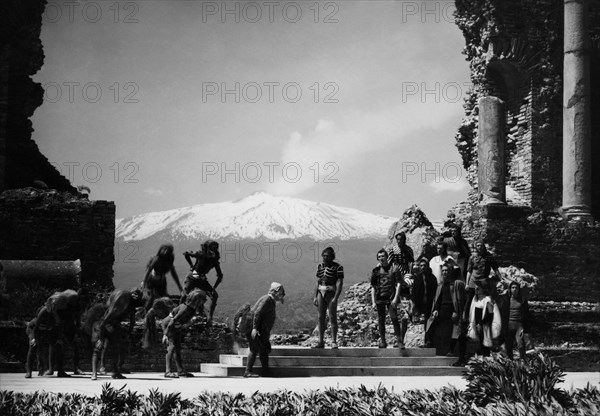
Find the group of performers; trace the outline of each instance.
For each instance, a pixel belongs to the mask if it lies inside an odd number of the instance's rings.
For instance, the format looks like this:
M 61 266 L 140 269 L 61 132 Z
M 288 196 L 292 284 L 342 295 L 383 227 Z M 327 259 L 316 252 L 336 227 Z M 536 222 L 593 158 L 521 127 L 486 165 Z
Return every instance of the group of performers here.
M 212 299 L 207 325 L 212 321 L 218 295 L 216 289 L 223 277 L 219 264 L 218 243 L 209 239 L 198 252 L 185 252 L 184 256 L 190 265 L 191 269 L 182 288 L 174 266 L 173 246 L 169 244 L 162 245 L 148 263 L 141 289 L 128 290 L 118 289 L 112 292 L 106 302 L 93 305 L 83 312 L 88 303 L 86 290 L 68 290 L 54 293 L 38 311 L 36 317 L 28 323 L 26 330 L 29 340 L 29 348 L 26 364 L 26 379 L 32 376 L 33 361 L 37 358 L 38 375 L 53 375 L 55 370 L 58 377 L 68 377 L 63 365 L 64 347 L 69 345 L 73 352 L 74 374 L 83 374 L 79 368 L 79 355 L 74 336 L 79 333 L 90 341 L 93 349 L 92 360 L 92 380 L 96 380 L 98 373 L 105 374 L 104 357 L 109 347 L 113 350 L 112 378 L 124 378 L 123 363 L 127 345 L 126 340 L 130 338 L 135 322 L 136 310 L 144 308 L 146 329 L 142 346 L 147 349 L 156 338 L 156 319 L 159 318 L 163 334 L 162 342 L 168 346 L 165 361 L 165 378 L 189 377 L 193 375 L 183 369 L 181 357 L 181 347 L 182 327 L 198 313 L 203 314 L 207 297 Z M 166 276 L 170 272 L 182 294 L 179 304 L 168 296 Z M 206 275 L 213 267 L 217 272 L 217 281 L 213 287 L 208 281 Z M 121 324 L 126 320 L 130 322 L 126 331 Z M 172 371 L 171 360 L 175 361 L 176 371 Z
M 380 336 L 379 348 L 387 348 L 385 324 L 387 310 L 392 322 L 398 348 L 405 349 L 404 337 L 410 320 L 425 323 L 425 334 L 421 347 L 435 347 L 438 355 L 455 356 L 455 348 L 458 343 L 458 359 L 453 366 L 464 366 L 466 362 L 467 337 L 477 342 L 479 355 L 489 356 L 492 347 L 499 349 L 503 347 L 509 357 L 513 358 L 513 345 L 517 344 L 521 358 L 525 353 L 525 333 L 529 332 L 529 314 L 527 301 L 518 282 L 510 281 L 507 289 L 494 258 L 488 251 L 483 240 L 476 243 L 476 252 L 472 254 L 467 243 L 461 236 L 460 228 L 454 228 L 450 235 L 437 241 L 437 255 L 430 258 L 423 255 L 415 261 L 412 249 L 406 243 L 405 232 L 396 233 L 394 244 L 386 250 L 382 249 L 377 254 L 378 263 L 372 272 L 372 307 L 377 310 Z
M 506 288 L 493 256 L 489 253 L 483 240 L 476 242 L 476 252 L 472 254 L 468 244 L 462 237 L 460 228 L 453 228 L 450 233 L 436 242 L 437 255 L 430 257 L 423 255 L 415 260 L 413 250 L 406 242 L 406 235 L 403 231 L 396 233 L 393 244 L 376 252 L 378 263 L 370 274 L 372 308 L 378 312 L 379 348 L 387 348 L 386 331 L 386 319 L 389 314 L 396 340 L 393 346 L 405 350 L 405 337 L 409 322 L 425 324 L 425 329 L 421 347 L 435 348 L 438 355 L 455 356 L 455 348 L 458 343 L 458 359 L 453 366 L 465 366 L 467 338 L 477 341 L 479 354 L 488 356 L 492 348 L 504 349 L 509 357 L 513 358 L 513 346 L 517 344 L 521 358 L 525 353 L 525 333 L 529 332 L 529 316 L 527 299 L 522 293 L 519 283 L 512 280 Z M 317 267 L 317 281 L 314 302 L 319 311 L 318 330 L 319 338 L 315 348 L 325 348 L 324 336 L 326 325 L 326 315 L 330 315 L 331 349 L 337 349 L 337 304 L 342 291 L 343 267 L 335 261 L 335 251 L 329 247 L 322 252 L 323 262 Z
M 415 261 L 413 251 L 407 244 L 405 232 L 398 232 L 391 246 L 376 253 L 378 263 L 370 275 L 372 308 L 377 311 L 380 337 L 379 348 L 387 348 L 385 325 L 387 314 L 391 320 L 396 338 L 395 346 L 403 350 L 406 346 L 404 340 L 410 320 L 421 318 L 420 322 L 428 322 L 422 347 L 436 347 L 438 354 L 452 354 L 457 341 L 459 346 L 459 359 L 454 365 L 465 365 L 466 336 L 480 341 L 480 353 L 487 355 L 494 342 L 504 342 L 511 358 L 513 342 L 517 343 L 521 356 L 524 352 L 523 331 L 527 332 L 528 303 L 520 294 L 518 283 L 511 283 L 508 292 L 495 286 L 502 281 L 496 263 L 482 242 L 478 242 L 473 256 L 458 230 L 448 239 L 438 241 L 437 255 L 429 259 L 423 255 Z M 112 378 L 124 378 L 123 364 L 126 348 L 124 340 L 129 338 L 134 327 L 136 310 L 145 309 L 145 330 L 142 346 L 146 348 L 156 341 L 156 319 L 159 319 L 163 334 L 162 342 L 168 346 L 165 358 L 165 378 L 193 377 L 183 368 L 181 354 L 182 329 L 197 313 L 203 314 L 207 298 L 211 300 L 207 325 L 212 321 L 218 297 L 216 289 L 223 280 L 217 241 L 209 240 L 196 252 L 182 253 L 191 268 L 182 286 L 174 266 L 173 245 L 163 244 L 148 263 L 141 289 L 113 291 L 107 302 L 94 305 L 83 312 L 87 299 L 85 291 L 66 290 L 52 295 L 28 324 L 29 349 L 26 366 L 26 378 L 31 378 L 34 359 L 37 355 L 39 375 L 53 375 L 55 368 L 58 377 L 68 377 L 64 370 L 63 353 L 66 344 L 73 348 L 74 374 L 83 374 L 79 369 L 79 355 L 73 339 L 80 328 L 92 345 L 92 380 L 96 380 L 98 373 L 105 373 L 104 356 L 109 347 L 113 349 Z M 271 350 L 270 336 L 275 320 L 275 304 L 284 300 L 285 290 L 281 284 L 273 281 L 267 293 L 252 306 L 247 305 L 235 314 L 234 327 L 247 339 L 250 351 L 244 377 L 256 377 L 253 367 L 257 355 L 261 358 L 262 375 L 269 375 L 268 355 Z M 342 292 L 344 273 L 342 265 L 335 261 L 336 252 L 328 246 L 322 253 L 322 262 L 317 266 L 314 304 L 318 309 L 318 341 L 314 348 L 325 348 L 326 317 L 330 317 L 331 349 L 338 349 L 337 305 Z M 166 276 L 169 272 L 182 294 L 178 303 L 168 296 Z M 214 286 L 208 282 L 207 273 L 214 268 L 218 277 Z M 130 321 L 126 332 L 122 326 L 124 320 Z M 488 278 L 493 269 L 496 278 Z M 173 372 L 172 359 L 176 364 Z

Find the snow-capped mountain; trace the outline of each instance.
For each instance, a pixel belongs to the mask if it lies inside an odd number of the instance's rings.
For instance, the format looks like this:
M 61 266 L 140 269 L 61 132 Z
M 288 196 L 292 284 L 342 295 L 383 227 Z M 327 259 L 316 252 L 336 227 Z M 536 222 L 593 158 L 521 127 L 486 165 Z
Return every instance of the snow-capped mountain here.
M 306 238 L 319 241 L 334 239 L 348 240 L 369 238 L 380 239 L 385 237 L 394 218 L 367 213 L 355 209 L 339 207 L 329 204 L 309 201 L 287 197 L 274 196 L 263 192 L 257 192 L 239 200 L 227 202 L 205 204 L 166 211 L 143 214 L 116 220 L 116 237 L 126 241 L 146 239 L 158 233 L 170 235 L 175 238 L 201 238 L 264 239 L 272 240 Z

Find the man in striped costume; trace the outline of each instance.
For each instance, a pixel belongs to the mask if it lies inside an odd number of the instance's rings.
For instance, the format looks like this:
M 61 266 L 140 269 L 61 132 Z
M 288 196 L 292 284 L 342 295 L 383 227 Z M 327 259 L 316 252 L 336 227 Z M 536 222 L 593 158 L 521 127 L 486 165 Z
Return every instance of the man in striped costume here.
M 388 258 L 390 263 L 399 265 L 402 276 L 411 273 L 412 265 L 414 261 L 414 254 L 412 248 L 406 244 L 406 236 L 405 232 L 401 231 L 395 234 L 395 244 L 393 241 L 388 250 Z
M 323 262 L 318 265 L 316 276 L 317 280 L 314 299 L 314 303 L 318 308 L 319 318 L 318 322 L 319 340 L 315 348 L 324 348 L 324 335 L 326 327 L 326 311 L 328 311 L 332 338 L 331 349 L 337 349 L 337 332 L 338 328 L 337 317 L 337 304 L 342 291 L 344 274 L 343 267 L 338 263 L 334 261 L 335 257 L 335 252 L 332 247 L 328 247 L 323 250 L 322 255 Z

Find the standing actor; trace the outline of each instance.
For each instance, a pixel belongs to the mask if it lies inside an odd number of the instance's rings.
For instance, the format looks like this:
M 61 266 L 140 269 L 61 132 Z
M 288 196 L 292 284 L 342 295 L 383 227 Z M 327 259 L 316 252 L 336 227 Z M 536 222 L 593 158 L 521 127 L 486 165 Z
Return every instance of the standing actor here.
M 433 303 L 437 288 L 437 281 L 429 266 L 429 262 L 426 257 L 420 257 L 417 262 L 417 266 L 414 275 L 414 282 L 411 295 L 411 299 L 413 304 L 413 315 L 422 315 L 424 323 L 428 321 L 430 317 Z M 429 331 L 425 331 L 424 342 L 423 346 L 429 348 L 433 346 Z
M 322 255 L 323 262 L 319 264 L 316 275 L 317 280 L 314 298 L 314 305 L 318 307 L 318 323 L 319 341 L 315 348 L 324 348 L 324 335 L 326 327 L 326 313 L 328 311 L 331 328 L 332 343 L 331 348 L 338 349 L 337 340 L 338 323 L 337 320 L 337 306 L 342 290 L 344 275 L 343 267 L 338 263 L 334 261 L 335 257 L 335 252 L 332 247 L 328 247 L 323 250 Z
M 436 345 L 437 354 L 446 352 L 448 356 L 451 356 L 457 341 L 459 345 L 459 358 L 452 366 L 463 366 L 466 362 L 465 358 L 466 352 L 466 331 L 465 312 L 466 296 L 465 285 L 463 281 L 456 278 L 458 274 L 451 271 L 452 266 L 444 264 L 441 269 L 443 278 L 443 282 L 437 289 L 433 307 L 432 315 L 436 321 L 435 326 L 438 340 L 440 341 L 440 345 Z
M 380 337 L 379 344 L 379 348 L 387 348 L 386 335 L 386 327 L 385 323 L 388 312 L 392 323 L 399 348 L 404 350 L 404 336 L 406 332 L 408 321 L 408 317 L 403 314 L 402 329 L 400 326 L 397 311 L 403 279 L 399 265 L 396 263 L 388 263 L 388 254 L 384 248 L 377 252 L 378 265 L 372 270 L 371 279 L 371 289 L 372 307 L 377 310 L 378 318 L 378 325 Z

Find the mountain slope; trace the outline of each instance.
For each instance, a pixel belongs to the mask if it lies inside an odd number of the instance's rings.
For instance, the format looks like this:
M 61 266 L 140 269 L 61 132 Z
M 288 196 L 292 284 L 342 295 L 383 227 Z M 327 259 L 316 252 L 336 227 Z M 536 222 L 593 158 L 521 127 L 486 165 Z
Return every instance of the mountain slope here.
M 237 201 L 206 204 L 160 212 L 148 213 L 117 220 L 116 227 L 116 238 L 128 241 L 144 240 L 157 234 L 174 239 L 198 239 L 202 238 L 229 239 L 264 239 L 273 240 L 306 238 L 318 241 L 335 239 L 346 240 L 371 238 L 380 239 L 386 235 L 393 218 L 366 213 L 355 209 L 338 207 L 333 205 L 285 197 L 274 196 L 260 191 Z

